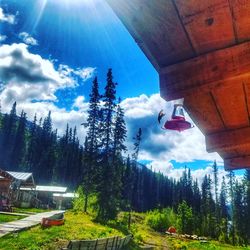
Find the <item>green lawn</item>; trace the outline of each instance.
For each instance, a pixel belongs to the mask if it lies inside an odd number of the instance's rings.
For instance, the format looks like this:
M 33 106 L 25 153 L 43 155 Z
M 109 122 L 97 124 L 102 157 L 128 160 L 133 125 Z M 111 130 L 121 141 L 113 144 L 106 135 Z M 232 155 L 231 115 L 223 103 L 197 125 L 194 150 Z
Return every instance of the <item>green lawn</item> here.
M 66 220 L 64 225 L 56 227 L 52 227 L 47 229 L 43 229 L 39 226 L 34 227 L 29 230 L 21 232 L 17 235 L 14 236 L 11 234 L 1 238 L 0 243 L 0 249 L 13 250 L 17 249 L 20 250 L 24 249 L 27 250 L 36 250 L 40 249 L 47 250 L 58 249 L 67 245 L 67 242 L 72 239 L 91 239 L 100 238 L 118 235 L 123 236 L 124 234 L 118 230 L 113 228 L 96 223 L 92 222 L 90 216 L 80 213 L 75 214 L 72 212 L 65 212 L 65 218 Z
M 168 235 L 167 241 L 169 245 L 169 248 L 175 250 L 199 250 L 250 250 L 250 247 L 241 247 L 224 244 L 214 241 L 209 241 L 205 243 L 202 243 L 198 241 L 190 240 L 186 240 L 173 238 L 169 236 Z
M 0 214 L 0 223 L 8 222 L 18 220 L 24 218 L 24 216 L 18 216 L 10 215 Z
M 17 207 L 13 208 L 13 212 L 18 213 L 38 213 L 51 211 L 46 209 L 32 208 L 15 208 Z
M 74 239 L 91 239 L 102 238 L 119 235 L 120 236 L 127 234 L 126 230 L 127 214 L 121 213 L 117 221 L 110 222 L 108 225 L 103 225 L 94 222 L 92 217 L 83 213 L 76 213 L 69 211 L 64 214 L 66 220 L 64 225 L 57 227 L 52 227 L 47 229 L 43 229 L 39 226 L 34 227 L 26 231 L 21 232 L 17 234 L 10 234 L 0 239 L 0 250 L 54 250 L 66 246 L 69 240 Z M 215 241 L 209 241 L 206 243 L 201 243 L 197 241 L 174 238 L 163 233 L 159 233 L 154 231 L 145 224 L 145 214 L 133 213 L 132 220 L 131 230 L 134 236 L 134 242 L 127 246 L 125 250 L 138 250 L 140 245 L 154 245 L 155 249 L 182 250 L 250 250 L 250 247 L 246 248 L 242 247 L 237 247 L 220 243 Z

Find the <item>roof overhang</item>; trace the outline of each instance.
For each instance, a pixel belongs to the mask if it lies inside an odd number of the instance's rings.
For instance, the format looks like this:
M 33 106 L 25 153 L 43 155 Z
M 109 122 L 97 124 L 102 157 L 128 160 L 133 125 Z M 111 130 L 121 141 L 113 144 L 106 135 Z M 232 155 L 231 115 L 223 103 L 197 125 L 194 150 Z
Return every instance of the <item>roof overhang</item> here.
M 250 168 L 250 126 L 250 19 L 250 1 L 204 0 L 175 0 L 171 1 L 167 0 L 135 0 L 131 1 L 123 0 L 106 0 L 127 28 L 145 54 L 160 74 L 160 94 L 166 101 L 184 98 L 184 106 L 190 116 L 206 137 L 206 145 L 209 152 L 218 152 L 224 160 L 226 169 Z

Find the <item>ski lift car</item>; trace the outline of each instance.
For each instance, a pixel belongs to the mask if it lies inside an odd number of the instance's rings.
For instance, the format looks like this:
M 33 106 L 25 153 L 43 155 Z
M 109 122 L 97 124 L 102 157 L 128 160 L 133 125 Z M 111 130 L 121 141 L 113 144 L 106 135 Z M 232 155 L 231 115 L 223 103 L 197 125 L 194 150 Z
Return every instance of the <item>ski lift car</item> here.
M 170 130 L 175 130 L 181 132 L 188 129 L 192 128 L 193 126 L 190 122 L 186 121 L 185 117 L 184 112 L 183 106 L 180 104 L 175 104 L 171 119 L 165 122 L 164 127 L 163 129 Z M 159 124 L 164 115 L 163 110 L 161 110 L 158 116 L 158 118 Z

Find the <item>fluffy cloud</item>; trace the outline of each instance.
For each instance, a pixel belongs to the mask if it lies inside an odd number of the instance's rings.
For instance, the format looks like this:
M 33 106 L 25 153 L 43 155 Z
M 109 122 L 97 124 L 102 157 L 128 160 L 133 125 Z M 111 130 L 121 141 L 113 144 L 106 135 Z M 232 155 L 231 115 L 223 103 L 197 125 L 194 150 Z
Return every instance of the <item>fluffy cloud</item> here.
M 0 7 L 0 22 L 6 22 L 10 24 L 15 24 L 15 15 L 9 14 L 4 13 L 3 9 Z
M 21 32 L 21 34 L 20 32 L 18 36 L 25 44 L 34 46 L 38 45 L 38 43 L 36 39 L 31 36 L 31 35 L 26 32 Z
M 77 69 L 75 70 L 66 65 L 59 65 L 58 69 L 54 66 L 53 62 L 43 58 L 39 55 L 29 53 L 27 44 L 20 44 L 4 45 L 0 46 L 0 97 L 2 109 L 5 113 L 9 111 L 14 101 L 18 102 L 18 113 L 23 109 L 27 114 L 29 119 L 32 119 L 35 113 L 36 113 L 38 117 L 45 117 L 50 109 L 52 116 L 54 127 L 57 128 L 60 134 L 64 131 L 67 123 L 71 126 L 77 126 L 78 128 L 79 134 L 84 135 L 86 129 L 79 125 L 86 120 L 86 113 L 88 105 L 85 101 L 83 97 L 78 97 L 75 101 L 75 108 L 78 109 L 69 111 L 63 108 L 56 107 L 57 98 L 56 93 L 57 90 L 66 88 L 70 91 L 74 89 L 77 85 L 76 77 L 80 78 L 82 81 L 86 81 L 92 75 L 95 70 L 94 68 L 86 68 L 86 72 L 89 72 L 84 75 L 85 69 Z
M 66 76 L 73 78 L 78 77 L 85 81 L 93 77 L 95 73 L 96 69 L 97 68 L 88 67 L 84 68 L 80 68 L 74 69 L 70 68 L 68 65 L 60 64 L 58 69 L 61 75 Z
M 170 160 L 174 160 L 178 162 L 187 162 L 197 160 L 207 160 L 212 161 L 216 159 L 221 162 L 221 158 L 216 154 L 207 154 L 205 147 L 205 138 L 198 128 L 194 128 L 181 133 L 174 131 L 163 130 L 161 125 L 158 124 L 157 119 L 158 112 L 163 109 L 167 116 L 163 118 L 163 122 L 171 117 L 173 106 L 175 102 L 166 102 L 157 94 L 150 96 L 142 95 L 138 97 L 125 99 L 121 104 L 125 111 L 126 120 L 128 127 L 128 137 L 131 138 L 135 135 L 139 128 L 142 128 L 142 141 L 140 157 L 142 159 L 153 160 L 162 162 L 163 164 L 169 162 Z M 187 119 L 191 121 L 187 114 Z
M 7 38 L 7 36 L 5 35 L 1 35 L 0 33 L 0 42 L 2 42 L 6 40 Z
M 74 88 L 77 84 L 74 77 L 74 70 L 67 66 L 67 70 L 65 70 L 66 66 L 60 66 L 56 69 L 51 61 L 44 59 L 39 55 L 33 54 L 29 52 L 26 44 L 20 43 L 22 44 L 2 45 L 0 48 L 0 77 L 2 82 L 5 86 L 0 96 L 3 106 L 7 106 L 15 101 L 19 103 L 35 101 L 56 101 L 55 92 L 60 89 L 67 88 Z M 86 78 L 82 79 L 86 81 Z
M 157 94 L 150 96 L 142 95 L 138 97 L 125 99 L 121 104 L 125 111 L 125 117 L 128 129 L 128 139 L 129 137 L 128 147 L 131 153 L 133 146 L 132 139 L 140 127 L 142 130 L 142 137 L 141 148 L 139 156 L 139 160 L 146 160 L 150 162 L 149 167 L 152 167 L 155 171 L 159 171 L 171 177 L 178 178 L 182 175 L 183 169 L 175 169 L 171 161 L 174 160 L 179 163 L 189 162 L 193 162 L 196 160 L 202 160 L 210 162 L 217 160 L 218 164 L 222 165 L 222 160 L 217 153 L 207 154 L 205 147 L 205 140 L 204 136 L 197 127 L 180 133 L 175 131 L 169 131 L 161 129 L 163 125 L 159 125 L 157 119 L 158 112 L 163 109 L 167 116 L 162 119 L 164 122 L 171 117 L 174 103 L 183 101 L 179 100 L 174 102 L 166 102 Z M 193 172 L 198 179 L 199 171 Z M 191 121 L 187 114 L 186 116 L 187 120 Z M 205 172 L 201 174 L 204 177 Z

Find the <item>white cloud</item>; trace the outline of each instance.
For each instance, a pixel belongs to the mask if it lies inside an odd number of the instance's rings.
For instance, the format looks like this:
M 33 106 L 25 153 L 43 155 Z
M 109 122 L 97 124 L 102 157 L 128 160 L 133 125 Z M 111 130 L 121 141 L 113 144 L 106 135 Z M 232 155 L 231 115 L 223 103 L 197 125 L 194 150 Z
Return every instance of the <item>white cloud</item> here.
M 26 32 L 21 32 L 21 34 L 20 32 L 18 36 L 25 44 L 34 46 L 38 45 L 38 43 L 36 39 L 31 36 L 31 35 Z
M 15 15 L 9 14 L 4 13 L 3 9 L 0 7 L 0 22 L 6 22 L 10 24 L 15 24 Z
M 67 76 L 73 78 L 77 77 L 81 78 L 82 81 L 86 81 L 91 78 L 92 78 L 95 73 L 96 69 L 96 68 L 89 67 L 83 68 L 73 69 L 68 66 L 69 65 L 60 64 L 58 69 L 61 74 L 62 75 Z
M 87 110 L 88 108 L 88 104 L 85 100 L 85 97 L 83 96 L 78 96 L 75 100 L 72 107 L 77 109 L 78 110 Z
M 26 44 L 20 44 L 4 45 L 0 46 L 0 78 L 2 82 L 0 82 L 0 98 L 3 112 L 9 112 L 10 108 L 15 100 L 18 105 L 17 106 L 19 112 L 23 109 L 27 114 L 29 119 L 32 120 L 35 113 L 36 113 L 38 117 L 45 117 L 51 110 L 54 127 L 58 129 L 60 135 L 65 129 L 67 122 L 72 126 L 77 126 L 79 134 L 83 138 L 85 133 L 85 128 L 79 125 L 87 119 L 86 114 L 88 104 L 82 96 L 75 99 L 75 107 L 78 110 L 67 110 L 56 106 L 57 99 L 56 92 L 57 90 L 67 88 L 68 92 L 72 90 L 77 86 L 76 76 L 75 71 L 78 72 L 79 69 L 75 70 L 73 69 L 66 65 L 61 65 L 56 69 L 52 61 L 45 59 L 38 55 L 30 53 Z M 83 79 L 77 75 L 83 82 L 91 75 L 85 75 Z M 90 72 L 92 68 L 87 68 L 87 71 Z M 95 68 L 91 71 L 94 72 Z
M 0 33 L 0 42 L 2 42 L 6 40 L 7 38 L 7 36 L 5 35 L 1 35 Z
M 197 160 L 201 160 L 212 161 L 216 159 L 220 163 L 222 160 L 217 153 L 207 154 L 205 146 L 205 140 L 204 136 L 197 127 L 180 133 L 176 131 L 169 131 L 161 129 L 163 125 L 159 125 L 157 119 L 158 112 L 163 109 L 167 116 L 163 118 L 163 122 L 171 117 L 174 102 L 166 102 L 157 94 L 149 96 L 143 95 L 137 97 L 125 99 L 121 104 L 125 111 L 125 115 L 128 128 L 128 138 L 132 139 L 140 127 L 142 130 L 142 137 L 141 150 L 139 155 L 139 159 L 160 162 L 164 165 L 169 165 L 170 160 L 174 160 L 177 162 L 191 162 Z M 186 117 L 190 122 L 191 120 L 187 115 Z M 131 143 L 129 145 L 130 150 L 132 147 Z
M 61 64 L 57 70 L 51 61 L 43 58 L 39 55 L 30 53 L 26 44 L 20 43 L 21 44 L 4 45 L 0 46 L 0 77 L 2 82 L 5 86 L 0 96 L 4 105 L 7 106 L 15 101 L 19 102 L 44 101 L 56 101 L 55 92 L 60 89 L 77 87 L 77 82 L 75 79 L 75 70 L 66 65 L 62 66 Z M 86 81 L 86 77 L 81 80 Z M 89 67 L 86 71 L 90 71 Z

